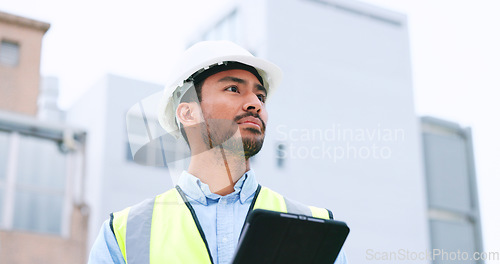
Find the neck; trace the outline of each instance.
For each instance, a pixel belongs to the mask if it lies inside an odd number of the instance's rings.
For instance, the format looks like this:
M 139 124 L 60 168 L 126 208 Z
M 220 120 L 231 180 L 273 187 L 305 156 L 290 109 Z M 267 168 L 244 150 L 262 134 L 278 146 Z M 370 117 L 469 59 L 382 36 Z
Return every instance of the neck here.
M 250 169 L 250 164 L 248 159 L 241 155 L 234 155 L 234 153 L 225 149 L 223 144 L 207 151 L 191 156 L 191 160 L 188 171 L 189 173 L 198 177 L 201 181 L 209 186 L 211 192 L 224 196 L 233 192 L 235 183 Z

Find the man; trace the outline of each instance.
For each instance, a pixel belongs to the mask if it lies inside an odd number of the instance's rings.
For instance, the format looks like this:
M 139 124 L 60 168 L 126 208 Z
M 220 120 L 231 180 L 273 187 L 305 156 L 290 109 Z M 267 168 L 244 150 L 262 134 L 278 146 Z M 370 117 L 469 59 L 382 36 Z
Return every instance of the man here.
M 198 43 L 186 51 L 177 65 L 165 90 L 159 114 L 159 122 L 166 131 L 177 138 L 183 137 L 191 149 L 191 158 L 188 170 L 183 172 L 176 187 L 154 198 L 111 215 L 111 219 L 105 222 L 91 252 L 88 263 L 231 263 L 245 219 L 250 211 L 258 208 L 283 212 L 298 213 L 329 219 L 333 217 L 332 213 L 325 209 L 300 204 L 287 199 L 267 188 L 259 186 L 251 169 L 249 158 L 260 152 L 264 139 L 268 115 L 265 102 L 281 80 L 281 71 L 273 64 L 253 56 L 249 52 L 233 43 L 225 41 L 208 41 Z M 348 263 L 342 250 L 335 263 Z

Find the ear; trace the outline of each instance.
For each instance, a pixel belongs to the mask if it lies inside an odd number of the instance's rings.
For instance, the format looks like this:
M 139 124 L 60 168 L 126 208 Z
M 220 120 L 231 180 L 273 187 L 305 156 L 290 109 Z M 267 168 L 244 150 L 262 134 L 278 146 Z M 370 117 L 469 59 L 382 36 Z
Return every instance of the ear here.
M 176 113 L 176 116 L 179 121 L 179 122 L 183 124 L 183 126 L 189 126 L 201 123 L 203 118 L 201 114 L 201 110 L 200 105 L 194 102 L 188 102 L 190 103 L 183 102 L 178 105 Z

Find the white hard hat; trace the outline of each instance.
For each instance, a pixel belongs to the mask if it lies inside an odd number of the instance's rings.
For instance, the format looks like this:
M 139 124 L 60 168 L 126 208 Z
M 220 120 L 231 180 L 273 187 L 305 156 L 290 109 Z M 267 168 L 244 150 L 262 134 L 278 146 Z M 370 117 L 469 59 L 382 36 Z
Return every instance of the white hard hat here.
M 282 73 L 279 67 L 268 61 L 255 57 L 245 49 L 230 41 L 204 41 L 196 44 L 187 49 L 176 64 L 167 82 L 160 105 L 158 117 L 159 123 L 165 130 L 176 138 L 180 137 L 179 125 L 176 121 L 176 110 L 180 100 L 187 90 L 194 85 L 192 81 L 188 80 L 193 74 L 203 70 L 209 69 L 209 67 L 221 64 L 227 62 L 237 62 L 254 67 L 262 78 L 263 82 L 263 86 L 267 89 L 268 97 L 274 91 L 281 81 Z

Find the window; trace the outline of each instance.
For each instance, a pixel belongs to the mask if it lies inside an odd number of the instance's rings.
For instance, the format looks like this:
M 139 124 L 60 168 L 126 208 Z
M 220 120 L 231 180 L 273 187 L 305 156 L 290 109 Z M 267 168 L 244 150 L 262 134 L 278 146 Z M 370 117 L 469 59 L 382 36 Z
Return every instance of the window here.
M 475 252 L 483 251 L 482 242 L 482 234 L 477 191 L 476 178 L 474 167 L 472 138 L 470 130 L 444 120 L 424 116 L 422 120 L 422 139 L 423 146 L 427 187 L 427 196 L 431 246 L 447 252 L 457 251 L 466 252 L 471 256 Z
M 130 146 L 130 143 L 128 141 L 124 144 L 126 144 L 126 148 L 125 146 L 126 152 L 126 160 L 129 161 L 133 162 L 134 161 L 132 153 L 132 150 Z
M 126 143 L 127 160 L 134 161 L 133 156 L 140 148 L 149 142 L 149 136 L 151 132 L 147 130 L 150 129 L 146 125 L 144 118 L 140 115 L 135 113 L 127 114 L 127 128 L 126 126 L 127 138 L 128 139 Z
M 0 64 L 11 66 L 17 66 L 19 62 L 19 44 L 12 42 L 4 40 L 3 39 L 0 45 Z
M 14 229 L 28 230 L 53 233 L 60 233 L 62 216 L 66 177 L 65 154 L 59 151 L 58 144 L 54 141 L 25 136 L 21 136 L 19 144 L 19 156 L 17 164 L 17 171 L 15 197 L 15 209 L 13 225 Z
M 56 234 L 63 234 L 63 221 L 65 217 L 66 182 L 67 174 L 66 164 L 67 156 L 59 150 L 58 141 L 31 136 L 26 136 L 14 133 L 0 133 L 0 227 L 7 229 L 22 230 Z
M 168 149 L 175 150 L 177 140 L 174 140 L 172 136 L 169 136 L 166 132 L 160 125 L 155 114 L 148 110 L 149 116 L 143 112 L 141 108 L 143 104 L 139 103 L 132 107 L 126 115 L 127 136 L 127 140 L 125 149 L 126 153 L 126 159 L 142 165 L 150 166 L 167 167 L 168 157 L 172 158 L 173 153 L 169 153 Z M 151 106 L 156 104 L 147 104 Z
M 9 142 L 9 133 L 4 132 L 0 130 L 0 225 L 1 227 L 3 223 L 2 218 L 3 220 L 3 210 L 4 198 L 6 191 L 6 174 L 7 160 L 9 155 L 8 154 L 10 145 Z

